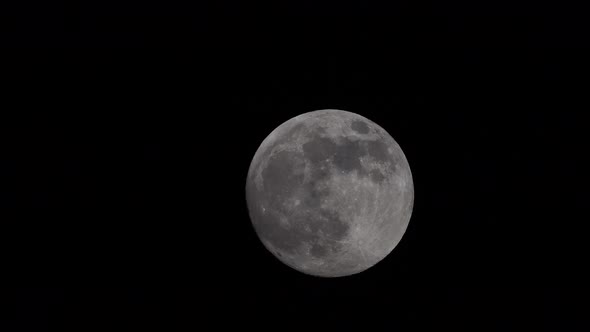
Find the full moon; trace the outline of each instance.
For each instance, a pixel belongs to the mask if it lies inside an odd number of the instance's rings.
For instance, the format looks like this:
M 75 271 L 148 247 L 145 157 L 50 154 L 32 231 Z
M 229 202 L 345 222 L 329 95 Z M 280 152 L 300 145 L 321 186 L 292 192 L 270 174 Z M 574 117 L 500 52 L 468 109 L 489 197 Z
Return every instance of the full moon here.
M 386 257 L 399 243 L 409 223 L 414 201 L 414 188 L 409 164 L 399 145 L 383 128 L 365 117 L 350 112 L 338 110 L 320 110 L 302 114 L 283 123 L 268 135 L 256 152 L 250 166 L 246 183 L 246 198 L 250 217 L 256 233 L 265 247 L 283 263 L 298 271 L 311 275 L 323 277 L 339 277 L 359 273 L 373 266 Z

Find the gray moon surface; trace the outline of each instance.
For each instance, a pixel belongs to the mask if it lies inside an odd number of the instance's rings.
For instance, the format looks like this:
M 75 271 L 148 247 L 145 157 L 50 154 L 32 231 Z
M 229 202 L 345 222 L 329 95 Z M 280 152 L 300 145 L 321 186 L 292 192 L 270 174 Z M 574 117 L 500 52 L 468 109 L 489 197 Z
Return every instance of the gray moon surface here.
M 246 183 L 246 197 L 250 218 L 257 235 L 266 248 L 283 263 L 305 274 L 323 277 L 339 277 L 359 273 L 373 266 L 383 259 L 397 246 L 406 230 L 411 216 L 414 200 L 414 188 L 409 164 L 399 145 L 382 127 L 360 115 L 342 110 L 320 110 L 302 114 L 283 123 L 268 135 L 256 152 L 250 165 Z

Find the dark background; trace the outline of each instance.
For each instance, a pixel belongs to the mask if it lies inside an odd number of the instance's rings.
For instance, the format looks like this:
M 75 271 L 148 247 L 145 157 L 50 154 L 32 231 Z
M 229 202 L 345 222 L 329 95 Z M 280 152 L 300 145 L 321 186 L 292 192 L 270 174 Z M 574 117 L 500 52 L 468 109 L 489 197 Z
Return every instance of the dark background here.
M 2 274 L 8 277 L 0 297 L 7 300 L 7 317 L 0 329 L 21 331 L 188 330 L 219 328 L 302 330 L 414 330 L 431 329 L 583 331 L 588 329 L 587 252 L 581 163 L 588 150 L 583 137 L 588 127 L 582 116 L 587 107 L 588 24 L 583 8 L 564 2 L 392 2 L 388 5 L 365 2 L 306 2 L 288 3 L 105 1 L 99 2 L 6 3 L 1 5 L 3 106 L 0 204 L 2 208 Z M 386 129 L 402 147 L 411 165 L 415 188 L 415 205 L 410 225 L 400 244 L 385 260 L 361 274 L 337 279 L 310 278 L 283 265 L 264 249 L 251 227 L 245 203 L 245 180 L 251 158 L 264 138 L 281 123 L 300 113 L 327 108 L 343 109 L 366 116 Z

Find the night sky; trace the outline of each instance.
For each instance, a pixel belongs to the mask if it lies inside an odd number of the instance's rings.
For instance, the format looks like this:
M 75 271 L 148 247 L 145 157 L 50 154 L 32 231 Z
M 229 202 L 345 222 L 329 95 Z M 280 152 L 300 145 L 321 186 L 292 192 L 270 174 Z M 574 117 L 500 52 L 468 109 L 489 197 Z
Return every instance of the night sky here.
M 1 141 L 2 275 L 7 277 L 0 298 L 6 299 L 8 319 L 0 321 L 2 331 L 60 331 L 257 329 L 310 331 L 315 329 L 383 331 L 466 329 L 473 331 L 588 331 L 587 217 L 583 216 L 588 196 L 581 178 L 586 155 L 588 62 L 587 21 L 576 6 L 550 3 L 464 2 L 437 3 L 397 2 L 388 6 L 349 2 L 247 4 L 236 1 L 207 2 L 105 1 L 80 3 L 2 4 L 3 101 Z M 281 264 L 258 240 L 248 216 L 245 197 L 246 175 L 252 158 L 262 140 L 281 123 L 301 113 L 328 108 L 359 113 L 380 125 L 400 144 L 410 164 L 416 191 L 411 222 L 400 244 L 382 262 L 358 275 L 333 279 L 310 277 Z

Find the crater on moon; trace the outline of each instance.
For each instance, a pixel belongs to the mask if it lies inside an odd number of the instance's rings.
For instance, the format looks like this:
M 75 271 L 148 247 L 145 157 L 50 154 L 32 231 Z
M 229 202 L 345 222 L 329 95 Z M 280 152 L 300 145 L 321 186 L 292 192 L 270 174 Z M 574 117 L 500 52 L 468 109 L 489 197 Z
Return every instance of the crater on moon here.
M 409 221 L 413 204 L 413 184 L 408 163 L 399 145 L 380 127 L 362 116 L 349 112 L 334 110 L 323 110 L 303 114 L 284 123 L 272 132 L 263 142 L 255 154 L 249 170 L 246 187 L 246 196 L 251 219 L 257 234 L 266 247 L 281 261 L 299 271 L 316 276 L 334 277 L 358 273 L 372 266 L 385 257 L 400 241 Z

